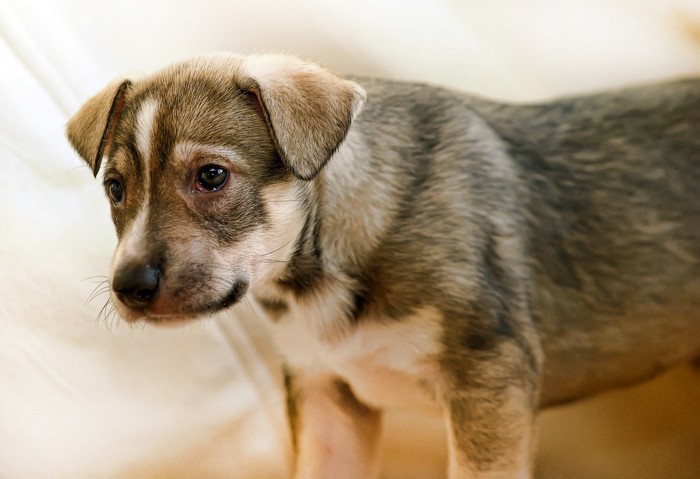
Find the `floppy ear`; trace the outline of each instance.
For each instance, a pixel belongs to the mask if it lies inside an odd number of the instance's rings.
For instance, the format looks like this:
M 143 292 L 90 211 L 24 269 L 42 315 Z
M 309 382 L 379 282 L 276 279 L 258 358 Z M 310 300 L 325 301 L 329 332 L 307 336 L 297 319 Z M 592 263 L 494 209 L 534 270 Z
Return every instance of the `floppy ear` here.
M 257 97 L 271 135 L 281 159 L 295 176 L 304 180 L 311 180 L 318 174 L 345 138 L 353 119 L 361 110 L 366 98 L 366 92 L 354 82 L 342 79 L 316 65 L 291 57 L 270 55 L 258 57 L 246 57 L 241 69 L 240 86 Z
M 90 166 L 95 176 L 97 176 L 104 152 L 108 152 L 116 126 L 118 122 L 124 102 L 124 98 L 127 90 L 132 83 L 128 80 L 120 80 L 112 83 L 100 92 L 88 100 L 74 116 L 68 122 L 66 132 L 69 141 L 77 152 Z

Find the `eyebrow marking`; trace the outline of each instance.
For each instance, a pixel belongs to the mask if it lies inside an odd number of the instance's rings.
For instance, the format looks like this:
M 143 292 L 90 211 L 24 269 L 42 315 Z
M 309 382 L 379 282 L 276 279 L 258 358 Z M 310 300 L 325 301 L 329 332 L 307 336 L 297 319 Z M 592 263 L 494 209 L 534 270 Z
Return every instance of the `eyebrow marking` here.
M 151 152 L 152 139 L 154 131 L 155 119 L 159 104 L 154 98 L 149 98 L 142 103 L 137 114 L 136 121 L 135 135 L 136 141 L 136 149 L 142 160 L 142 166 L 144 169 L 144 177 L 149 179 L 149 171 Z
M 180 142 L 175 145 L 175 158 L 182 162 L 188 162 L 197 157 L 206 156 L 218 157 L 225 160 L 238 171 L 243 172 L 248 171 L 249 167 L 245 164 L 240 156 L 235 150 L 217 145 L 209 145 L 190 142 Z

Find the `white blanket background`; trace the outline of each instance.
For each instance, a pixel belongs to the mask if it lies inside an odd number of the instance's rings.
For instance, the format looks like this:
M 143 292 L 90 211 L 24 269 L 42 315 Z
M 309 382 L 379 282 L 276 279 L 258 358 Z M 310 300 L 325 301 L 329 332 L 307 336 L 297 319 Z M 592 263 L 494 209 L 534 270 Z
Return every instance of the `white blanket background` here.
M 264 317 L 247 304 L 211 319 L 170 331 L 129 325 L 99 316 L 106 295 L 85 302 L 107 273 L 115 237 L 99 183 L 71 150 L 63 136 L 64 123 L 80 104 L 115 76 L 151 71 L 172 61 L 204 52 L 228 50 L 246 53 L 284 51 L 317 60 L 335 71 L 425 81 L 508 100 L 531 100 L 700 72 L 700 0 L 449 0 L 259 1 L 175 0 L 170 1 L 0 0 L 0 478 L 219 478 L 258 479 L 286 477 L 290 456 L 277 358 L 264 330 Z M 700 377 L 690 367 L 683 367 L 639 388 L 612 393 L 574 406 L 543 414 L 538 478 L 655 479 L 700 478 Z M 388 426 L 386 478 L 419 479 L 444 477 L 444 442 L 439 419 L 401 412 L 391 415 Z

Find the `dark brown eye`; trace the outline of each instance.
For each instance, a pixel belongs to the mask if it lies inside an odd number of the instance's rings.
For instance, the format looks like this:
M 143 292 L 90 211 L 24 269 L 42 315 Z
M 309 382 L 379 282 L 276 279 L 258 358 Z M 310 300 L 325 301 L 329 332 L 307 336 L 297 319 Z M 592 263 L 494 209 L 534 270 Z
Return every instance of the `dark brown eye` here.
M 123 187 L 121 182 L 115 179 L 108 179 L 105 184 L 108 195 L 114 205 L 118 205 L 123 201 L 124 197 L 124 192 Z
M 211 164 L 203 167 L 198 171 L 196 178 L 196 190 L 203 192 L 212 192 L 221 189 L 225 184 L 229 175 L 228 171 L 220 166 Z

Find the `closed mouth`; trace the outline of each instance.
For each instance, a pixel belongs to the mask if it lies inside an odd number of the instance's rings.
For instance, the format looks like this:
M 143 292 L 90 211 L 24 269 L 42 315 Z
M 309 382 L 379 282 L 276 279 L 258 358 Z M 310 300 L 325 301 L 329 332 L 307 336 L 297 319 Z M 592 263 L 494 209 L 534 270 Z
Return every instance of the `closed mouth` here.
M 179 311 L 168 314 L 149 314 L 147 310 L 139 311 L 144 315 L 139 318 L 132 320 L 135 321 L 141 319 L 151 323 L 180 322 L 196 318 L 203 315 L 217 313 L 231 306 L 239 301 L 246 293 L 250 284 L 245 281 L 240 281 L 233 284 L 231 288 L 222 299 L 215 302 L 209 306 L 190 311 Z

